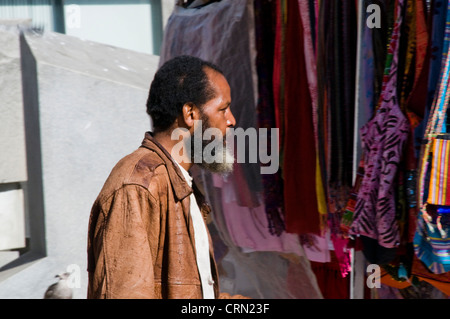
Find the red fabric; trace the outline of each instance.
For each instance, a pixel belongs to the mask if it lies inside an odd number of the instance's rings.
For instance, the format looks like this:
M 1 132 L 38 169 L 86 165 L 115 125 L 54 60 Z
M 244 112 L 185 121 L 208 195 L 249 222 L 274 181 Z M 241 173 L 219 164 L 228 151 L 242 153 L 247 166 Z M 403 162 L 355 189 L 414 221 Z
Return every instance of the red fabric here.
M 331 260 L 329 263 L 311 262 L 311 268 L 316 276 L 317 282 L 320 289 L 325 300 L 326 299 L 350 299 L 350 276 L 342 277 L 340 269 L 339 264 L 333 251 L 331 253 Z
M 285 212 L 286 231 L 290 233 L 311 233 L 320 234 L 320 221 L 317 202 L 315 179 L 316 171 L 316 153 L 314 142 L 314 132 L 312 110 L 312 103 L 309 91 L 305 63 L 303 39 L 303 31 L 297 1 L 287 1 L 287 18 L 285 47 L 284 115 L 284 157 L 283 164 Z
M 408 105 L 407 103 L 408 110 L 412 111 L 421 118 L 424 118 L 425 106 L 427 103 L 428 80 L 430 60 L 429 39 L 425 14 L 423 10 L 424 7 L 423 0 L 418 0 L 416 14 L 417 23 L 416 26 L 416 37 L 417 45 L 416 43 L 415 79 L 413 88 L 408 98 Z
M 281 82 L 282 53 L 282 46 L 281 48 L 282 38 L 282 23 L 281 4 L 281 0 L 277 0 L 276 7 L 276 24 L 275 43 L 274 54 L 273 77 L 273 87 L 274 107 L 275 119 L 276 127 L 280 129 L 280 140 L 282 137 L 282 123 L 280 117 L 280 104 Z

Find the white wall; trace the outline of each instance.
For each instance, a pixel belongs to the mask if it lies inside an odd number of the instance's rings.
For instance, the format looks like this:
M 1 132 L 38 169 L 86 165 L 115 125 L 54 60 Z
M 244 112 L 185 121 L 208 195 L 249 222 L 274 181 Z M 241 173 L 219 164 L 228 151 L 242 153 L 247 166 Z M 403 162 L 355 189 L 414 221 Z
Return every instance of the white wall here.
M 162 30 L 155 30 L 155 23 L 161 23 L 161 6 L 159 1 L 141 0 L 128 1 L 124 0 L 92 1 L 84 0 L 64 0 L 65 20 L 65 28 L 66 34 L 75 36 L 86 39 L 150 54 L 156 54 L 155 42 L 155 37 L 162 37 L 157 33 Z
M 56 33 L 48 32 L 43 35 L 27 34 L 21 42 L 22 73 L 17 76 L 22 77 L 24 94 L 23 104 L 16 109 L 20 113 L 22 109 L 26 134 L 26 163 L 28 175 L 24 185 L 24 199 L 30 225 L 30 251 L 0 268 L 0 298 L 42 298 L 47 287 L 56 281 L 55 275 L 65 271 L 71 265 L 76 265 L 80 271 L 80 287 L 74 289 L 74 298 L 85 298 L 87 289 L 86 254 L 88 220 L 91 207 L 112 168 L 120 158 L 139 147 L 146 131 L 151 129 L 149 118 L 145 111 L 148 90 L 159 61 L 159 57 L 117 48 Z M 11 32 L 9 37 L 0 35 L 2 41 L 18 42 L 18 32 Z M 0 87 L 0 97 L 6 94 L 7 87 Z M 11 159 L 20 162 L 24 159 L 11 154 Z M 21 90 L 17 90 L 17 100 L 22 101 Z M 3 153 L 6 144 L 0 140 L 0 149 Z M 0 117 L 0 127 L 4 126 L 6 118 Z M 0 56 L 4 55 L 5 46 L 0 46 Z M 5 252 L 10 259 L 17 257 Z

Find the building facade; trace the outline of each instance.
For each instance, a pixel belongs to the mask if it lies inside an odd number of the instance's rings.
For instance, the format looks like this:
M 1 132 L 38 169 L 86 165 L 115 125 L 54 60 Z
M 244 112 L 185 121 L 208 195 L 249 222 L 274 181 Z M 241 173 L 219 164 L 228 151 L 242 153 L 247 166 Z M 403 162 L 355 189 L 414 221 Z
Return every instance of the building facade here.
M 136 51 L 155 55 L 159 55 L 163 31 L 163 24 L 171 10 L 174 2 L 170 0 L 41 0 L 0 0 L 0 20 L 21 20 L 28 19 L 34 28 L 49 31 L 56 32 Z

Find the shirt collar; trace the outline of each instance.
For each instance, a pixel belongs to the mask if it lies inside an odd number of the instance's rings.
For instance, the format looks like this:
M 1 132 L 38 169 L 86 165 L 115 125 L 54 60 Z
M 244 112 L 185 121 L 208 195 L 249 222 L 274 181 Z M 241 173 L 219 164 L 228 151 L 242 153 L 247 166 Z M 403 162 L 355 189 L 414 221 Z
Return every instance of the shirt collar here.
M 182 167 L 178 162 L 174 161 L 180 169 L 183 175 L 190 187 L 192 187 L 192 181 L 193 179 L 187 170 Z

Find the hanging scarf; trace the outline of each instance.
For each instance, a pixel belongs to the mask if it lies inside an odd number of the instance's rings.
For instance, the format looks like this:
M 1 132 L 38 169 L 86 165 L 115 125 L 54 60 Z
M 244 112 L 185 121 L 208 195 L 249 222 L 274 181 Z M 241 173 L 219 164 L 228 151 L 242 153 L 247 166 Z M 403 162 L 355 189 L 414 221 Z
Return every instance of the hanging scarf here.
M 341 212 L 345 206 L 348 192 L 352 183 L 352 176 L 354 125 L 354 83 L 356 60 L 356 13 L 354 1 L 336 1 L 320 2 L 317 60 L 318 88 L 319 93 L 317 106 L 318 148 L 321 173 L 327 197 L 328 210 L 331 214 Z
M 320 234 L 320 224 L 315 183 L 316 175 L 316 150 L 314 138 L 313 110 L 307 78 L 307 69 L 305 63 L 304 33 L 297 1 L 287 1 L 287 7 L 284 61 L 285 65 L 284 104 L 284 121 L 285 125 L 284 144 L 284 160 L 282 164 L 284 175 L 284 190 L 286 225 L 286 231 L 299 234 L 309 233 Z
M 283 148 L 284 142 L 284 69 L 285 35 L 286 0 L 275 0 L 276 10 L 276 26 L 274 50 L 273 75 L 273 96 L 274 102 L 275 122 L 276 126 L 279 130 L 280 160 L 280 167 L 284 160 L 284 152 Z
M 299 10 L 304 33 L 304 50 L 308 84 L 310 94 L 312 103 L 312 112 L 314 131 L 314 138 L 316 149 L 316 177 L 315 181 L 317 197 L 317 203 L 320 216 L 320 224 L 322 234 L 325 230 L 326 226 L 326 216 L 328 211 L 326 205 L 326 199 L 320 167 L 318 151 L 319 151 L 318 125 L 317 121 L 318 103 L 317 75 L 316 64 L 315 45 L 314 41 L 315 37 L 315 6 L 314 1 L 308 0 L 298 0 Z
M 257 55 L 256 58 L 256 66 L 258 77 L 258 94 L 257 109 L 258 127 L 269 129 L 275 127 L 274 99 L 272 87 L 272 78 L 274 70 L 273 61 L 275 36 L 274 29 L 276 18 L 273 14 L 274 10 L 274 3 L 267 0 L 255 0 L 254 4 L 255 20 L 255 35 Z M 283 183 L 280 169 L 275 174 L 262 174 L 263 194 L 265 207 L 270 233 L 275 235 L 279 235 L 285 230 L 284 219 Z M 269 154 L 275 151 L 270 149 L 272 136 L 268 135 L 267 145 Z
M 427 110 L 427 114 L 424 120 L 427 121 L 429 111 L 433 102 L 436 88 L 438 81 L 442 63 L 442 59 L 444 42 L 444 37 L 447 13 L 447 6 L 443 5 L 443 1 L 433 1 L 432 6 L 431 13 L 433 17 L 432 19 L 431 44 L 431 52 L 429 74 L 428 91 Z

